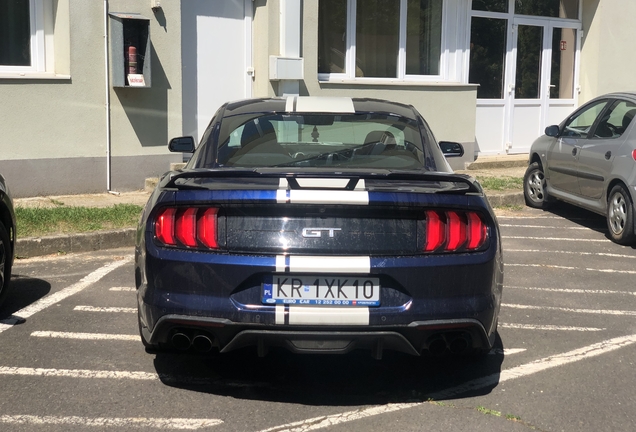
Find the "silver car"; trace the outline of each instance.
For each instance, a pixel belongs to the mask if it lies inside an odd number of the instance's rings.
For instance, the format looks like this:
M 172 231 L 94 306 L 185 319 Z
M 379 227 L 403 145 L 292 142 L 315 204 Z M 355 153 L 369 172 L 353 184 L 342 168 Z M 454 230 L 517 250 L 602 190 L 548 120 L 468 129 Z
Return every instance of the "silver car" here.
M 636 93 L 614 93 L 601 96 L 583 105 L 559 125 L 546 127 L 545 134 L 532 144 L 529 156 L 529 165 L 524 177 L 524 194 L 526 203 L 529 207 L 544 209 L 555 199 L 561 200 L 606 216 L 609 233 L 612 240 L 619 244 L 630 245 L 636 243 L 634 212 L 634 201 L 636 197 L 636 128 L 632 120 L 636 113 Z

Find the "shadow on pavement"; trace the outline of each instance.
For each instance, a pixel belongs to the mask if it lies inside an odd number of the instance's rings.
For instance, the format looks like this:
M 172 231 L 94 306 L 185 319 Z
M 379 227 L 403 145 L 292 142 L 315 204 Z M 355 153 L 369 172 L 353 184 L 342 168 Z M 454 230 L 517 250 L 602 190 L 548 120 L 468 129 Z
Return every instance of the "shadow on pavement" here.
M 374 360 L 367 351 L 355 351 L 345 355 L 296 355 L 281 349 L 272 351 L 265 357 L 259 358 L 251 348 L 221 355 L 204 355 L 186 352 L 158 352 L 153 364 L 165 385 L 200 392 L 243 399 L 330 406 L 367 405 L 426 401 L 439 392 L 486 376 L 499 375 L 504 354 L 491 354 L 480 357 L 449 357 L 436 358 L 416 357 L 399 353 L 385 352 L 382 360 Z M 475 388 L 464 394 L 457 394 L 449 397 L 455 399 L 470 396 L 489 394 L 499 381 L 495 380 L 494 384 Z M 495 347 L 501 353 L 504 345 L 498 335 Z
M 22 309 L 41 299 L 49 293 L 51 289 L 50 283 L 44 280 L 30 277 L 12 274 L 6 297 L 0 306 L 0 320 L 7 318 Z

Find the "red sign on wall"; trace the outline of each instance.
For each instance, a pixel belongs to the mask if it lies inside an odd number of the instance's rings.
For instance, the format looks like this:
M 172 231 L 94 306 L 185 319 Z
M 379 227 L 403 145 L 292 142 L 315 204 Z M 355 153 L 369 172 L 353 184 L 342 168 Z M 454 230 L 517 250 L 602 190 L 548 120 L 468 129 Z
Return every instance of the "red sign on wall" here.
M 563 40 L 561 40 L 560 43 L 560 50 L 563 51 L 567 50 L 567 41 Z

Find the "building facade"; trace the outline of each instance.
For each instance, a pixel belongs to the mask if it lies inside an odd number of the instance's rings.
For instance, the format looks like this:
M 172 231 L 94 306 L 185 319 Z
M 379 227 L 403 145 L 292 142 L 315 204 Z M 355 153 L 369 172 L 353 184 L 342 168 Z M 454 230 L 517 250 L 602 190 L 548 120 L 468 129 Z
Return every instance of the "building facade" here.
M 382 98 L 412 104 L 425 116 L 438 140 L 462 142 L 467 152 L 463 160 L 454 162 L 457 169 L 477 155 L 525 153 L 547 125 L 558 123 L 577 106 L 601 93 L 631 89 L 632 57 L 623 53 L 633 31 L 628 21 L 636 10 L 636 2 L 623 0 L 105 0 L 0 0 L 0 170 L 17 196 L 133 190 L 142 188 L 146 177 L 159 176 L 183 156 L 167 153 L 167 141 L 174 136 L 191 135 L 199 139 L 216 109 L 225 101 L 251 97 L 268 97 L 288 94 Z

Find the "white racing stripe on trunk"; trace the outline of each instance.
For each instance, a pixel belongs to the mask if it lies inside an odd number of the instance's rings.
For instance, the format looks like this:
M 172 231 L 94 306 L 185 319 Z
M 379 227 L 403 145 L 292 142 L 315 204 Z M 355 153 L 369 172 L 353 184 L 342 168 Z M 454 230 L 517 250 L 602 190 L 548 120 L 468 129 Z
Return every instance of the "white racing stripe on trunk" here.
M 600 328 L 578 327 L 563 326 L 547 325 L 536 325 L 505 323 L 500 323 L 498 327 L 505 328 L 517 329 L 532 330 L 539 330 L 562 331 L 569 331 L 592 332 L 605 331 L 607 328 Z
M 294 111 L 294 101 L 296 97 L 294 96 L 288 96 L 286 99 L 285 111 L 290 113 Z
M 357 205 L 368 205 L 369 201 L 369 197 L 368 192 L 357 190 L 350 191 L 336 190 L 290 190 L 290 203 L 305 204 L 334 204 Z
M 118 313 L 136 313 L 138 308 L 116 307 L 97 307 L 80 305 L 72 309 L 76 311 L 91 312 L 97 312 Z
M 285 265 L 286 257 L 283 255 L 277 255 L 276 258 L 276 272 L 284 272 L 286 267 Z
M 317 307 L 301 306 L 299 307 L 289 306 L 289 325 L 369 325 L 369 309 L 366 307 L 339 307 L 335 308 Z
M 132 255 L 129 255 L 120 260 L 112 262 L 92 272 L 78 282 L 53 294 L 49 295 L 18 311 L 11 317 L 5 320 L 0 321 L 0 333 L 10 328 L 16 323 L 30 317 L 36 313 L 73 295 L 80 292 L 89 286 L 95 283 L 112 271 L 130 262 Z
M 50 338 L 67 339 L 90 340 L 106 340 L 129 341 L 133 341 L 138 342 L 141 337 L 137 335 L 117 334 L 84 333 L 63 332 L 47 331 L 36 331 L 31 333 L 32 337 Z
M 275 324 L 280 325 L 284 325 L 285 323 L 285 306 L 283 305 L 276 305 L 275 310 Z
M 547 310 L 565 312 L 573 313 L 590 314 L 606 315 L 623 316 L 636 316 L 636 311 L 614 310 L 604 310 L 582 309 L 566 308 L 562 307 L 544 306 L 518 305 L 520 304 L 501 304 L 502 307 L 507 307 L 516 309 L 533 310 Z
M 352 99 L 349 97 L 319 97 L 319 98 L 304 96 L 296 96 L 296 108 L 295 112 L 322 113 L 355 113 L 355 108 Z
M 85 427 L 125 427 L 150 428 L 154 430 L 161 429 L 194 430 L 220 425 L 224 421 L 217 419 L 153 418 L 145 418 L 141 417 L 131 418 L 94 418 L 71 416 L 60 417 L 50 416 L 16 415 L 0 415 L 0 423 L 18 425 L 16 424 L 43 425 L 63 425 Z
M 370 273 L 370 257 L 366 256 L 353 257 L 349 256 L 296 256 L 292 255 L 290 258 L 290 273 L 301 273 L 305 272 L 314 273 L 340 274 L 345 273 L 362 274 L 366 274 Z
M 571 351 L 542 359 L 467 382 L 463 384 L 429 395 L 430 399 L 437 400 L 449 399 L 479 389 L 496 385 L 503 382 L 527 376 L 556 367 L 598 356 L 627 346 L 636 343 L 636 334 L 609 340 Z M 418 402 L 414 403 L 391 404 L 314 418 L 278 426 L 266 429 L 260 432 L 306 432 L 325 428 L 373 416 L 397 411 L 423 405 L 428 402 Z

